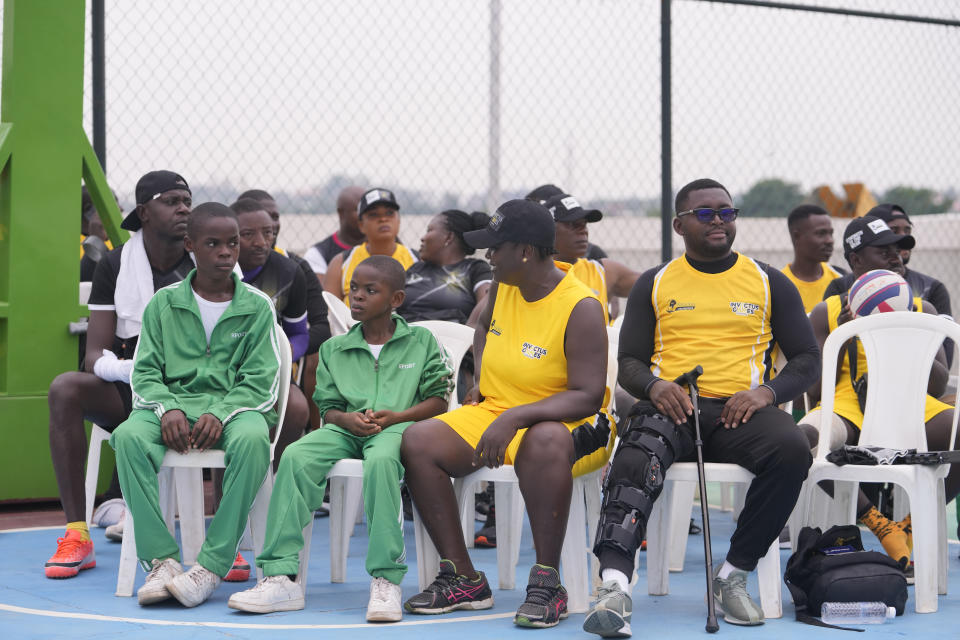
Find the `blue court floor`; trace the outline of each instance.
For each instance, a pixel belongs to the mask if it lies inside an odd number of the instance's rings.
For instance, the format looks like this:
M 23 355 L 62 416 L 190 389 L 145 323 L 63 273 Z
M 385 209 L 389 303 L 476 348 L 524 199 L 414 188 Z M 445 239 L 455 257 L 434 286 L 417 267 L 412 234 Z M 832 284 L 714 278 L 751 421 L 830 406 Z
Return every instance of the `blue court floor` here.
M 512 622 L 513 612 L 522 600 L 533 553 L 528 529 L 523 540 L 517 574 L 518 590 L 504 591 L 494 589 L 495 605 L 492 610 L 433 616 L 405 615 L 403 623 L 371 625 L 364 622 L 369 580 L 362 566 L 368 540 L 364 526 L 358 525 L 351 541 L 347 583 L 330 584 L 327 521 L 318 520 L 314 533 L 305 611 L 260 615 L 245 614 L 227 608 L 226 601 L 233 592 L 253 586 L 254 580 L 242 584 L 224 583 L 205 604 L 188 610 L 173 601 L 145 608 L 138 606 L 135 598 L 114 597 L 120 545 L 106 540 L 101 529 L 93 529 L 98 566 L 66 581 L 45 579 L 41 566 L 54 549 L 61 527 L 0 532 L 0 553 L 4 563 L 0 585 L 0 640 L 28 638 L 259 638 L 355 638 L 359 639 L 496 638 L 597 638 L 582 631 L 583 614 L 573 614 L 553 629 L 537 630 L 515 628 Z M 655 597 L 646 595 L 645 565 L 641 561 L 639 586 L 634 590 L 633 637 L 675 640 L 704 637 L 705 610 L 702 535 L 689 536 L 685 572 L 670 574 L 671 595 Z M 938 614 L 914 614 L 912 588 L 905 615 L 888 623 L 865 628 L 872 637 L 960 638 L 960 546 L 952 542 L 949 548 L 950 595 L 940 597 Z M 735 627 L 721 621 L 719 635 L 733 638 L 846 638 L 851 632 L 812 627 L 793 621 L 794 608 L 784 587 L 784 617 L 755 628 Z M 723 558 L 733 526 L 731 514 L 711 509 L 715 558 Z M 406 540 L 410 570 L 402 586 L 405 599 L 417 591 L 412 525 L 406 524 Z M 496 586 L 495 549 L 475 549 L 471 556 Z M 871 547 L 880 548 L 871 534 L 864 533 L 864 543 Z M 757 594 L 755 576 L 749 586 L 751 593 Z M 782 551 L 784 567 L 790 552 Z

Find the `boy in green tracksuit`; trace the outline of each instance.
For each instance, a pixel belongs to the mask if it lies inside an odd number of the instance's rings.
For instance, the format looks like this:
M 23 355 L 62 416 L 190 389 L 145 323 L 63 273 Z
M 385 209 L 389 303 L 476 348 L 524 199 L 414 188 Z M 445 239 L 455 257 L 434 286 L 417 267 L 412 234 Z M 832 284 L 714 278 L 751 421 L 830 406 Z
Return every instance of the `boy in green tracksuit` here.
M 428 329 L 410 326 L 394 312 L 404 299 L 404 269 L 391 257 L 376 255 L 358 264 L 350 281 L 351 314 L 359 322 L 346 334 L 329 339 L 320 347 L 316 389 L 313 396 L 325 425 L 290 445 L 282 455 L 269 508 L 264 552 L 255 561 L 266 577 L 252 589 L 232 595 L 228 603 L 231 608 L 256 613 L 303 609 L 304 593 L 293 580 L 298 572 L 298 555 L 303 546 L 302 531 L 323 501 L 327 473 L 339 459 L 363 458 L 363 493 L 370 540 L 365 567 L 372 577 L 367 621 L 398 621 L 402 618 L 400 584 L 406 572 L 400 481 L 404 475 L 399 453 L 402 433 L 409 424 L 445 412 L 452 387 L 452 371 L 446 353 Z
M 190 608 L 206 600 L 231 568 L 252 502 L 266 475 L 269 458 L 268 429 L 277 422 L 274 407 L 278 397 L 280 360 L 272 301 L 267 296 L 239 280 L 233 271 L 238 256 L 239 238 L 235 214 L 223 204 L 205 203 L 192 210 L 184 246 L 194 253 L 196 267 L 182 282 L 159 290 L 146 306 L 131 379 L 134 412 L 113 433 L 110 441 L 116 452 L 120 484 L 135 524 L 134 530 L 138 557 L 148 574 L 137 596 L 141 606 L 174 597 Z M 191 447 L 201 450 L 213 447 L 225 450 L 224 496 L 209 528 L 195 566 L 185 573 L 180 566 L 178 545 L 167 529 L 159 505 L 157 473 L 168 448 L 185 454 Z

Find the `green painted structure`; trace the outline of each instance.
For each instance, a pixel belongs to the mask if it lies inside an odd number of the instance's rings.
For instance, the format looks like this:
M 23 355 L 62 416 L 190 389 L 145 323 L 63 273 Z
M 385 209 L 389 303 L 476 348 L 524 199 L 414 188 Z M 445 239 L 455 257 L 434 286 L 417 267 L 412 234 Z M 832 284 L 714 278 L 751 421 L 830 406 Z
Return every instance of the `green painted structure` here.
M 55 375 L 76 368 L 78 340 L 68 332 L 68 324 L 87 314 L 86 308 L 78 305 L 80 180 L 87 185 L 99 214 L 115 246 L 128 235 L 119 228 L 120 212 L 82 127 L 85 0 L 4 0 L 3 7 L 2 93 L 0 105 L 0 443 L 0 500 L 54 497 L 58 495 L 49 453 L 47 390 Z M 86 450 L 75 453 L 85 457 Z

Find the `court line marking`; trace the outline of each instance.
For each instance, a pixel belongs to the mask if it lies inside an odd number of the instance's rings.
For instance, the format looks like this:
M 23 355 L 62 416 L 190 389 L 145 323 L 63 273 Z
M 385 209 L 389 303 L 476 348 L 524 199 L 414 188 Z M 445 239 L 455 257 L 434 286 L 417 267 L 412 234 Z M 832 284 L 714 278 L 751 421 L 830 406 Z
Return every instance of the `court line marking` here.
M 204 621 L 162 620 L 125 617 L 35 609 L 0 603 L 0 611 L 47 617 L 87 620 L 101 622 L 120 622 L 161 626 L 186 626 L 220 628 L 279 630 L 314 629 L 351 629 L 374 628 L 383 630 L 387 627 L 382 623 L 328 624 L 256 624 L 221 621 Z M 431 619 L 416 621 L 403 621 L 389 624 L 389 627 L 404 626 L 419 626 L 431 624 L 443 624 L 489 620 L 513 617 L 515 613 L 499 613 L 443 619 Z

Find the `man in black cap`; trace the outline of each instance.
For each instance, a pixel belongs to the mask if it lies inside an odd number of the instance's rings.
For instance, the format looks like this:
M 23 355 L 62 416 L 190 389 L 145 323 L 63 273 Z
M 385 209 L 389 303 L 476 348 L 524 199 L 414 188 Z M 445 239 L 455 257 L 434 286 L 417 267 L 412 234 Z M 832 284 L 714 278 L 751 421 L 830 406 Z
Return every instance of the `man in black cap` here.
M 868 215 L 850 221 L 844 233 L 844 254 L 851 269 L 853 281 L 871 270 L 884 269 L 904 275 L 901 253 L 914 247 L 912 235 L 896 235 L 880 217 Z M 852 380 L 866 374 L 866 361 L 857 343 L 856 352 L 843 350 L 834 401 L 834 421 L 843 423 L 841 432 L 847 444 L 856 444 L 864 417 Z M 929 450 L 953 449 L 949 442 L 953 416 L 950 406 L 936 399 L 945 389 L 948 377 L 945 355 L 940 352 L 931 370 L 924 416 Z M 912 547 L 910 518 L 900 522 L 891 521 L 880 513 L 861 490 L 857 504 L 856 517 L 877 536 L 886 551 L 906 569 Z M 821 350 L 828 335 L 840 325 L 851 320 L 846 287 L 841 293 L 828 297 L 811 311 L 810 321 Z M 820 419 L 818 407 L 802 419 L 800 425 L 812 445 L 816 446 Z M 960 493 L 960 464 L 948 474 L 945 483 L 947 503 Z M 914 310 L 936 314 L 933 304 L 921 300 L 922 307 Z M 819 399 L 820 385 L 819 381 L 810 388 L 810 394 Z M 851 367 L 852 357 L 857 358 L 857 367 Z
M 142 312 L 155 290 L 182 280 L 195 265 L 184 248 L 184 238 L 192 204 L 190 188 L 183 177 L 171 171 L 153 171 L 143 176 L 135 186 L 136 206 L 123 220 L 121 227 L 133 232 L 130 241 L 106 254 L 97 265 L 88 304 L 90 312 L 83 371 L 60 374 L 51 384 L 48 395 L 50 418 L 49 426 L 51 455 L 62 503 L 68 523 L 66 534 L 59 539 L 57 551 L 45 565 L 45 574 L 51 578 L 69 578 L 97 563 L 87 527 L 84 479 L 84 465 L 86 446 L 84 423 L 85 418 L 110 431 L 127 418 L 131 410 L 132 400 L 129 382 Z
M 866 215 L 878 218 L 884 222 L 894 234 L 902 238 L 899 246 L 903 272 L 899 272 L 909 284 L 915 296 L 931 303 L 938 314 L 953 319 L 949 292 L 942 282 L 935 278 L 907 267 L 915 242 L 912 232 L 912 222 L 903 208 L 897 204 L 885 203 L 872 208 Z M 847 274 L 830 282 L 825 292 L 823 298 L 846 293 L 855 281 L 853 274 Z M 954 354 L 954 345 L 952 340 L 946 340 L 944 344 L 948 366 L 952 366 Z

